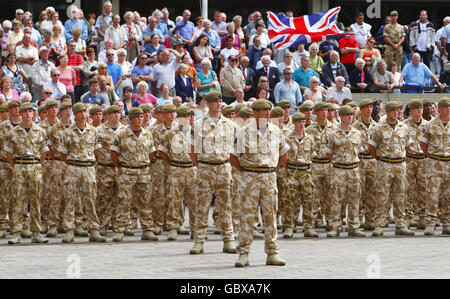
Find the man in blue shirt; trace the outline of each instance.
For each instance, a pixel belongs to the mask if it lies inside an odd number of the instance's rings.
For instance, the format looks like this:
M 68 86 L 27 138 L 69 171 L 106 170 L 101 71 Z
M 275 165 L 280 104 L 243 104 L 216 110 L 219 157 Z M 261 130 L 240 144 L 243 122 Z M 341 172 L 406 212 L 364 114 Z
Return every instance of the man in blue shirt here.
M 161 30 L 157 29 L 156 24 L 157 26 L 157 21 L 155 17 L 151 16 L 148 19 L 148 23 L 149 23 L 145 30 L 143 32 L 143 38 L 145 42 L 144 45 L 145 48 L 151 44 L 151 37 L 153 34 L 157 34 L 160 38 L 160 43 L 164 43 L 165 39 L 163 33 L 162 34 Z
M 87 104 L 98 105 L 104 108 L 107 106 L 107 102 L 103 95 L 99 94 L 98 91 L 99 85 L 99 81 L 95 78 L 93 78 L 89 80 L 89 92 L 85 94 L 82 98 L 82 102 Z
M 188 46 L 192 46 L 193 42 L 191 41 L 194 31 L 194 27 L 195 27 L 193 23 L 189 21 L 191 14 L 190 10 L 185 10 L 183 13 L 183 20 L 177 23 L 174 32 L 176 32 L 177 37 L 182 39 L 184 42 L 188 44 Z
M 296 82 L 297 82 L 300 87 L 303 93 L 307 88 L 311 87 L 310 86 L 309 81 L 313 76 L 319 77 L 319 76 L 315 71 L 310 68 L 310 61 L 308 56 L 302 56 L 301 61 L 301 67 L 295 70 L 292 79 Z
M 83 40 L 86 40 L 88 35 L 87 28 L 86 24 L 85 24 L 84 20 L 80 19 L 81 20 L 77 20 L 79 12 L 77 8 L 75 7 L 74 7 L 71 12 L 71 16 L 72 18 L 66 21 L 64 26 L 65 30 L 65 37 L 66 41 L 69 41 L 73 39 L 73 35 L 72 32 L 74 28 L 80 28 L 82 32 L 81 36 L 79 37 Z
M 122 68 L 119 64 L 114 62 L 114 53 L 111 49 L 106 52 L 107 60 L 108 75 L 112 77 L 116 94 L 120 94 L 118 88 L 122 81 L 123 72 Z
M 154 75 L 153 69 L 149 66 L 146 65 L 147 59 L 147 54 L 145 53 L 141 53 L 138 58 L 137 64 L 135 66 L 132 70 L 131 73 L 131 78 L 133 83 L 133 87 L 134 93 L 137 93 L 136 85 L 141 81 L 143 81 L 147 82 L 148 86 L 148 88 L 147 92 L 150 93 L 151 87 L 151 83 L 153 80 L 153 73 Z
M 261 60 L 261 58 L 263 55 L 263 51 L 264 49 L 260 47 L 261 43 L 260 37 L 256 36 L 255 36 L 253 40 L 253 46 L 246 53 L 246 55 L 249 59 L 249 65 L 252 69 L 256 70 L 256 66 L 257 62 Z
M 439 88 L 443 89 L 444 85 L 440 83 L 438 79 L 434 76 L 430 69 L 423 63 L 420 62 L 421 58 L 419 53 L 414 53 L 412 57 L 412 62 L 407 64 L 402 71 L 400 82 L 401 83 L 405 82 L 407 84 L 411 84 L 409 83 L 420 85 L 425 85 L 425 80 L 429 78 L 439 86 Z
M 282 100 L 287 100 L 291 102 L 290 113 L 291 115 L 296 112 L 296 108 L 302 100 L 302 97 L 299 86 L 296 82 L 292 81 L 292 76 L 293 72 L 291 68 L 288 67 L 283 70 L 284 80 L 280 82 L 275 86 L 274 93 L 275 103 L 279 103 L 281 99 Z

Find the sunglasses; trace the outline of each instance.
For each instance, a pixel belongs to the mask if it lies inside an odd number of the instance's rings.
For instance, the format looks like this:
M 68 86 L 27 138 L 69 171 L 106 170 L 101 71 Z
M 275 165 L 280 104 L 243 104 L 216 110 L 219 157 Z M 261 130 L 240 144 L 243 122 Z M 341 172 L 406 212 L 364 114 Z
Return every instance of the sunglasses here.
M 269 81 L 267 80 L 261 80 L 262 83 L 267 83 Z
M 52 92 L 44 92 L 44 94 L 52 94 Z
M 54 74 L 51 76 L 55 76 L 59 77 L 61 75 L 59 74 Z
M 106 56 L 114 56 L 114 54 L 106 54 Z
M 232 59 L 229 61 L 233 62 L 237 62 L 237 59 Z

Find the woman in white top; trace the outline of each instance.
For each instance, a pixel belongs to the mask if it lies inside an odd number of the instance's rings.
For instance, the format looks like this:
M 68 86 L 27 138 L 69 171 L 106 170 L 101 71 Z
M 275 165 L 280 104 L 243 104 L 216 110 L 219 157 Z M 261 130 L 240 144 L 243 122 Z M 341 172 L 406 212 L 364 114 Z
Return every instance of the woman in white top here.
M 123 94 L 123 89 L 125 86 L 129 86 L 133 87 L 132 81 L 131 78 L 131 74 L 132 66 L 130 62 L 126 60 L 127 52 L 125 49 L 122 48 L 117 51 L 118 59 L 117 63 L 122 67 L 123 75 L 121 84 L 119 86 L 119 97 L 122 98 Z
M 309 83 L 310 87 L 305 90 L 304 95 L 304 99 L 313 101 L 314 103 L 322 101 L 325 101 L 326 89 L 320 86 L 319 85 L 320 81 L 318 77 L 314 76 L 310 78 Z
M 75 41 L 76 48 L 75 50 L 77 54 L 81 55 L 85 61 L 86 58 L 87 60 L 86 53 L 86 45 L 85 40 L 81 39 L 80 36 L 82 32 L 80 28 L 75 28 L 72 30 L 73 38 L 74 43 Z
M 63 37 L 62 30 L 63 26 L 62 28 L 60 25 L 54 25 L 52 29 L 53 35 L 52 40 L 52 44 L 55 48 L 55 51 L 58 57 L 59 58 L 66 54 L 67 52 L 67 47 L 65 38 Z
M 47 31 L 52 32 L 53 30 L 54 25 L 59 25 L 62 29 L 61 33 L 64 37 L 64 26 L 60 20 L 59 19 L 59 13 L 55 11 L 50 14 L 48 20 L 42 21 L 41 26 L 42 33 L 43 31 Z
M 239 51 L 234 48 L 233 49 L 234 37 L 230 35 L 229 34 L 226 38 L 226 48 L 222 49 L 220 52 L 220 59 L 221 67 L 224 68 L 227 66 L 228 66 L 228 57 L 232 55 L 237 56 L 239 56 Z
M 403 85 L 400 83 L 401 73 L 399 72 L 397 72 L 398 67 L 396 63 L 395 62 L 391 62 L 391 70 L 390 70 L 394 78 L 395 86 L 396 87 L 400 87 Z M 400 89 L 394 89 L 394 93 L 401 93 Z
M 260 24 L 257 24 L 256 31 L 256 33 L 252 35 L 251 36 L 249 42 L 249 48 L 253 46 L 253 41 L 255 36 L 256 36 L 260 37 L 261 43 L 261 47 L 263 48 L 267 48 L 270 43 L 270 39 L 267 33 L 264 33 L 264 25 Z
M 142 40 L 142 32 L 140 26 L 136 25 L 133 21 L 134 20 L 134 16 L 133 12 L 129 11 L 124 14 L 124 18 L 126 23 L 121 26 L 127 33 L 128 37 L 128 42 L 126 47 L 127 51 L 127 61 L 133 61 L 139 54 L 139 44 Z

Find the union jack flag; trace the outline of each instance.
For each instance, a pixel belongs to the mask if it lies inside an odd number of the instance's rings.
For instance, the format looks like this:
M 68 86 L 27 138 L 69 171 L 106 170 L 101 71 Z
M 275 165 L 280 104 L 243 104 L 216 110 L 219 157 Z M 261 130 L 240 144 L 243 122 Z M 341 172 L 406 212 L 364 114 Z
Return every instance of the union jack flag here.
M 340 31 L 336 26 L 335 22 L 338 14 L 341 8 L 337 7 L 330 10 L 294 18 L 286 17 L 285 16 L 268 11 L 268 34 L 271 41 L 277 49 L 283 49 L 300 44 L 304 44 L 308 43 L 321 41 L 338 36 L 349 34 L 354 35 L 354 33 Z

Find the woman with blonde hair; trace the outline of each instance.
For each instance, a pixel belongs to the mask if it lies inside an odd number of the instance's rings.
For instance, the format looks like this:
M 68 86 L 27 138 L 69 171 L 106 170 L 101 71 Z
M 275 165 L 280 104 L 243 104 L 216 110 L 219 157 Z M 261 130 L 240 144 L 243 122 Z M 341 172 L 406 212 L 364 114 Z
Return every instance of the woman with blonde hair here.
M 312 43 L 309 47 L 308 49 L 310 54 L 310 60 L 311 66 L 310 66 L 316 73 L 321 74 L 322 72 L 322 67 L 324 63 L 323 58 L 318 55 L 319 51 L 319 47 L 317 43 Z
M 132 66 L 130 62 L 126 60 L 127 55 L 127 51 L 122 48 L 117 51 L 118 59 L 117 63 L 122 67 L 123 76 L 122 77 L 122 81 L 119 86 L 119 97 L 122 98 L 123 96 L 123 88 L 126 86 L 131 86 L 132 88 L 133 84 L 131 78 L 131 74 Z
M 3 94 L 7 102 L 14 100 L 20 100 L 20 98 L 19 94 L 16 90 L 12 88 L 12 79 L 6 76 L 0 80 L 0 94 Z
M 133 12 L 129 11 L 124 14 L 124 18 L 126 23 L 121 26 L 127 33 L 128 37 L 128 42 L 126 46 L 127 53 L 126 60 L 131 62 L 138 56 L 140 52 L 139 47 L 139 43 L 142 39 L 142 32 L 140 26 L 136 25 L 133 21 L 134 21 L 134 16 Z
M 320 81 L 318 77 L 314 76 L 310 78 L 309 83 L 310 87 L 305 90 L 304 95 L 304 99 L 306 100 L 310 100 L 314 103 L 325 100 L 326 90 L 326 89 L 320 86 Z
M 66 41 L 62 33 L 62 29 L 63 27 L 59 25 L 54 25 L 52 28 L 53 35 L 52 40 L 52 44 L 55 48 L 55 52 L 59 59 L 64 55 L 67 53 L 67 46 Z
M 48 14 L 48 20 L 45 20 L 41 22 L 41 29 L 42 33 L 44 30 L 51 32 L 53 32 L 53 28 L 56 24 L 57 25 L 61 26 L 62 30 L 61 34 L 64 36 L 64 27 L 62 23 L 59 19 L 59 13 L 56 11 L 50 11 Z
M 101 62 L 99 63 L 98 64 L 98 76 L 103 75 L 107 80 L 107 86 L 108 86 L 114 89 L 114 85 L 112 77 L 109 74 L 108 76 L 108 71 L 107 66 L 105 63 Z
M 258 92 L 261 92 L 261 89 L 264 89 L 267 93 L 266 97 L 262 97 L 265 99 L 267 99 L 271 101 L 272 102 L 274 102 L 274 96 L 270 89 L 269 82 L 268 78 L 265 76 L 261 76 L 258 81 L 257 86 L 257 91 L 256 95 L 258 96 Z M 259 99 L 258 97 L 255 98 Z
M 86 42 L 82 39 L 80 37 L 82 33 L 82 30 L 79 28 L 75 28 L 72 30 L 73 40 L 75 44 L 76 48 L 76 50 L 75 48 L 76 53 L 82 56 L 85 61 L 87 59 L 86 52 Z

